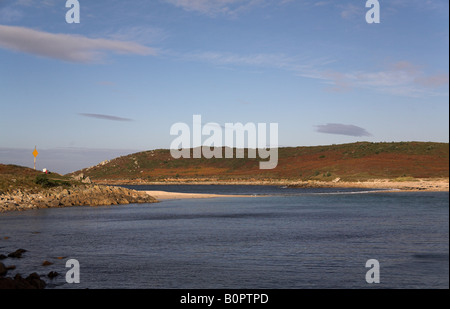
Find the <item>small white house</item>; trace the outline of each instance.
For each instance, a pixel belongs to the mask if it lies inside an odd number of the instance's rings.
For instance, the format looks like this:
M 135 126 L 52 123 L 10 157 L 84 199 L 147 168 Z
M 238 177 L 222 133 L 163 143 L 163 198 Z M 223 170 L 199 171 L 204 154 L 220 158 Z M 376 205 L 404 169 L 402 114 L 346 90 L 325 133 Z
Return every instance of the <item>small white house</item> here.
M 44 167 L 43 172 L 47 174 L 48 172 L 49 171 L 45 168 Z

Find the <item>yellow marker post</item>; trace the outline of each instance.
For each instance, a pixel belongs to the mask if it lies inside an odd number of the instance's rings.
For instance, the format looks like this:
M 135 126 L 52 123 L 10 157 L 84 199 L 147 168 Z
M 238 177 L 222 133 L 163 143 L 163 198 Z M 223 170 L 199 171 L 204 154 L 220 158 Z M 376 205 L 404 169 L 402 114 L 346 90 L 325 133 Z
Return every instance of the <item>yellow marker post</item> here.
M 34 160 L 34 168 L 36 171 L 36 158 L 39 153 L 38 152 L 36 148 L 36 145 L 35 148 L 33 152 Z

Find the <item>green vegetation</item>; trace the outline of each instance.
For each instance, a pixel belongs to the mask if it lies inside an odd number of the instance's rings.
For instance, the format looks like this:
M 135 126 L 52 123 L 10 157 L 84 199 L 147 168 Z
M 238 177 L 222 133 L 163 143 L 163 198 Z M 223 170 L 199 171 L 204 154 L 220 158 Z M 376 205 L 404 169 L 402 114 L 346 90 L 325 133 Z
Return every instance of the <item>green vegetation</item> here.
M 449 143 L 414 142 L 382 143 L 358 142 L 349 144 L 307 147 L 284 147 L 278 149 L 279 160 L 277 168 L 270 170 L 259 170 L 259 158 L 249 159 L 246 151 L 244 159 L 237 158 L 225 159 L 212 158 L 184 159 L 172 159 L 169 150 L 162 149 L 142 152 L 114 159 L 107 164 L 98 166 L 80 171 L 93 180 L 127 180 L 162 181 L 166 179 L 186 179 L 247 180 L 281 179 L 292 180 L 320 180 L 331 181 L 336 178 L 348 181 L 362 181 L 370 179 L 394 179 L 405 177 L 409 179 L 426 178 L 448 178 L 449 172 Z M 226 150 L 222 149 L 223 155 Z
M 42 187 L 47 188 L 61 186 L 70 186 L 71 184 L 70 182 L 65 180 L 59 179 L 49 179 L 47 175 L 48 174 L 38 174 L 35 179 L 35 183 L 42 186 Z
M 59 186 L 71 186 L 80 183 L 75 181 L 69 176 L 65 176 L 54 173 L 47 175 L 39 171 L 28 168 L 15 165 L 6 165 L 0 164 L 0 194 L 8 193 L 17 189 L 22 189 L 35 191 L 39 191 L 43 188 L 47 188 Z

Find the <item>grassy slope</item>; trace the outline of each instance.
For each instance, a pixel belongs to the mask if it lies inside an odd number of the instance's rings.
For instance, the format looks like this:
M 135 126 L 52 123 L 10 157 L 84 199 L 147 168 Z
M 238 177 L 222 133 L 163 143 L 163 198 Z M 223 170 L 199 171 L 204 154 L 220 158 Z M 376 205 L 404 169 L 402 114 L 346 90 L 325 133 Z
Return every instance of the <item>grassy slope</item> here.
M 395 179 L 400 177 L 427 178 L 449 178 L 449 143 L 441 143 L 407 142 L 393 143 L 377 143 L 359 142 L 359 143 L 325 146 L 280 148 L 278 167 L 272 170 L 259 170 L 259 159 L 172 159 L 169 150 L 156 150 L 137 153 L 117 158 L 106 164 L 93 167 L 78 172 L 82 172 L 93 180 L 119 180 L 123 179 L 132 180 L 155 181 L 172 178 L 187 179 L 198 178 L 210 178 L 218 180 L 239 179 L 245 180 L 252 179 L 258 180 L 272 179 L 314 180 L 330 181 L 338 177 L 344 180 L 350 181 L 374 179 Z
M 54 173 L 46 175 L 42 172 L 30 168 L 14 165 L 8 165 L 0 164 L 0 194 L 7 193 L 19 189 L 25 190 L 40 191 L 44 188 L 48 188 L 50 186 L 69 186 L 74 184 L 78 184 L 78 182 L 74 181 L 68 176 L 64 176 Z M 44 183 L 36 183 L 37 176 L 48 180 Z

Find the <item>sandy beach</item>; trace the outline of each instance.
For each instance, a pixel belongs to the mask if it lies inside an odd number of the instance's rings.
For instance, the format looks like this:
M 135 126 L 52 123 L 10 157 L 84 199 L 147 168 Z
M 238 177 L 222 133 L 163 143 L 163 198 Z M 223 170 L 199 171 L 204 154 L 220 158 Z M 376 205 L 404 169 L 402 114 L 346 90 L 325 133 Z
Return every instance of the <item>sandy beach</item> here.
M 449 179 L 417 179 L 405 181 L 399 181 L 384 179 L 376 179 L 374 180 L 355 182 L 338 181 L 328 182 L 321 182 L 317 181 L 294 183 L 290 186 L 297 187 L 311 187 L 322 188 L 326 187 L 331 188 L 356 188 L 381 189 L 390 190 L 394 192 L 411 192 L 418 191 L 441 192 L 449 192 Z
M 209 194 L 187 193 L 181 193 L 162 191 L 145 191 L 146 193 L 155 198 L 158 200 L 179 199 L 195 199 L 210 198 L 231 197 L 249 197 L 251 196 L 245 195 L 227 195 Z
M 398 182 L 389 180 L 378 180 L 359 182 L 290 182 L 288 183 L 284 182 L 276 183 L 272 182 L 268 183 L 256 183 L 259 185 L 285 185 L 293 187 L 316 188 L 332 187 L 339 188 L 356 188 L 379 189 L 385 189 L 378 192 L 416 192 L 420 191 L 435 192 L 449 192 L 449 183 L 448 179 L 437 180 L 433 180 L 402 181 Z M 196 199 L 209 198 L 232 197 L 252 197 L 248 195 L 226 195 L 212 194 L 190 193 L 182 193 L 163 191 L 145 191 L 145 192 L 158 200 L 179 199 Z M 218 183 L 204 182 L 200 182 L 188 183 L 191 184 L 199 184 L 210 185 Z M 240 182 L 232 184 L 249 185 L 255 185 L 255 183 L 244 183 Z M 231 183 L 222 183 L 226 185 Z
M 410 191 L 449 192 L 449 178 L 436 179 L 425 179 L 400 180 L 382 179 L 376 179 L 364 181 L 344 181 L 337 179 L 334 181 L 321 182 L 323 181 L 308 181 L 278 180 L 253 180 L 241 181 L 243 180 L 218 181 L 206 179 L 169 179 L 161 182 L 117 181 L 99 181 L 97 182 L 112 185 L 201 185 L 258 185 L 285 186 L 302 188 L 356 188 L 379 189 L 391 190 L 395 192 Z M 175 193 L 160 191 L 147 191 L 155 195 L 161 196 L 161 199 L 167 199 L 169 195 L 174 198 L 195 198 L 218 197 L 224 197 L 220 195 L 206 194 L 193 194 Z M 225 195 L 225 197 L 233 197 L 233 195 Z

